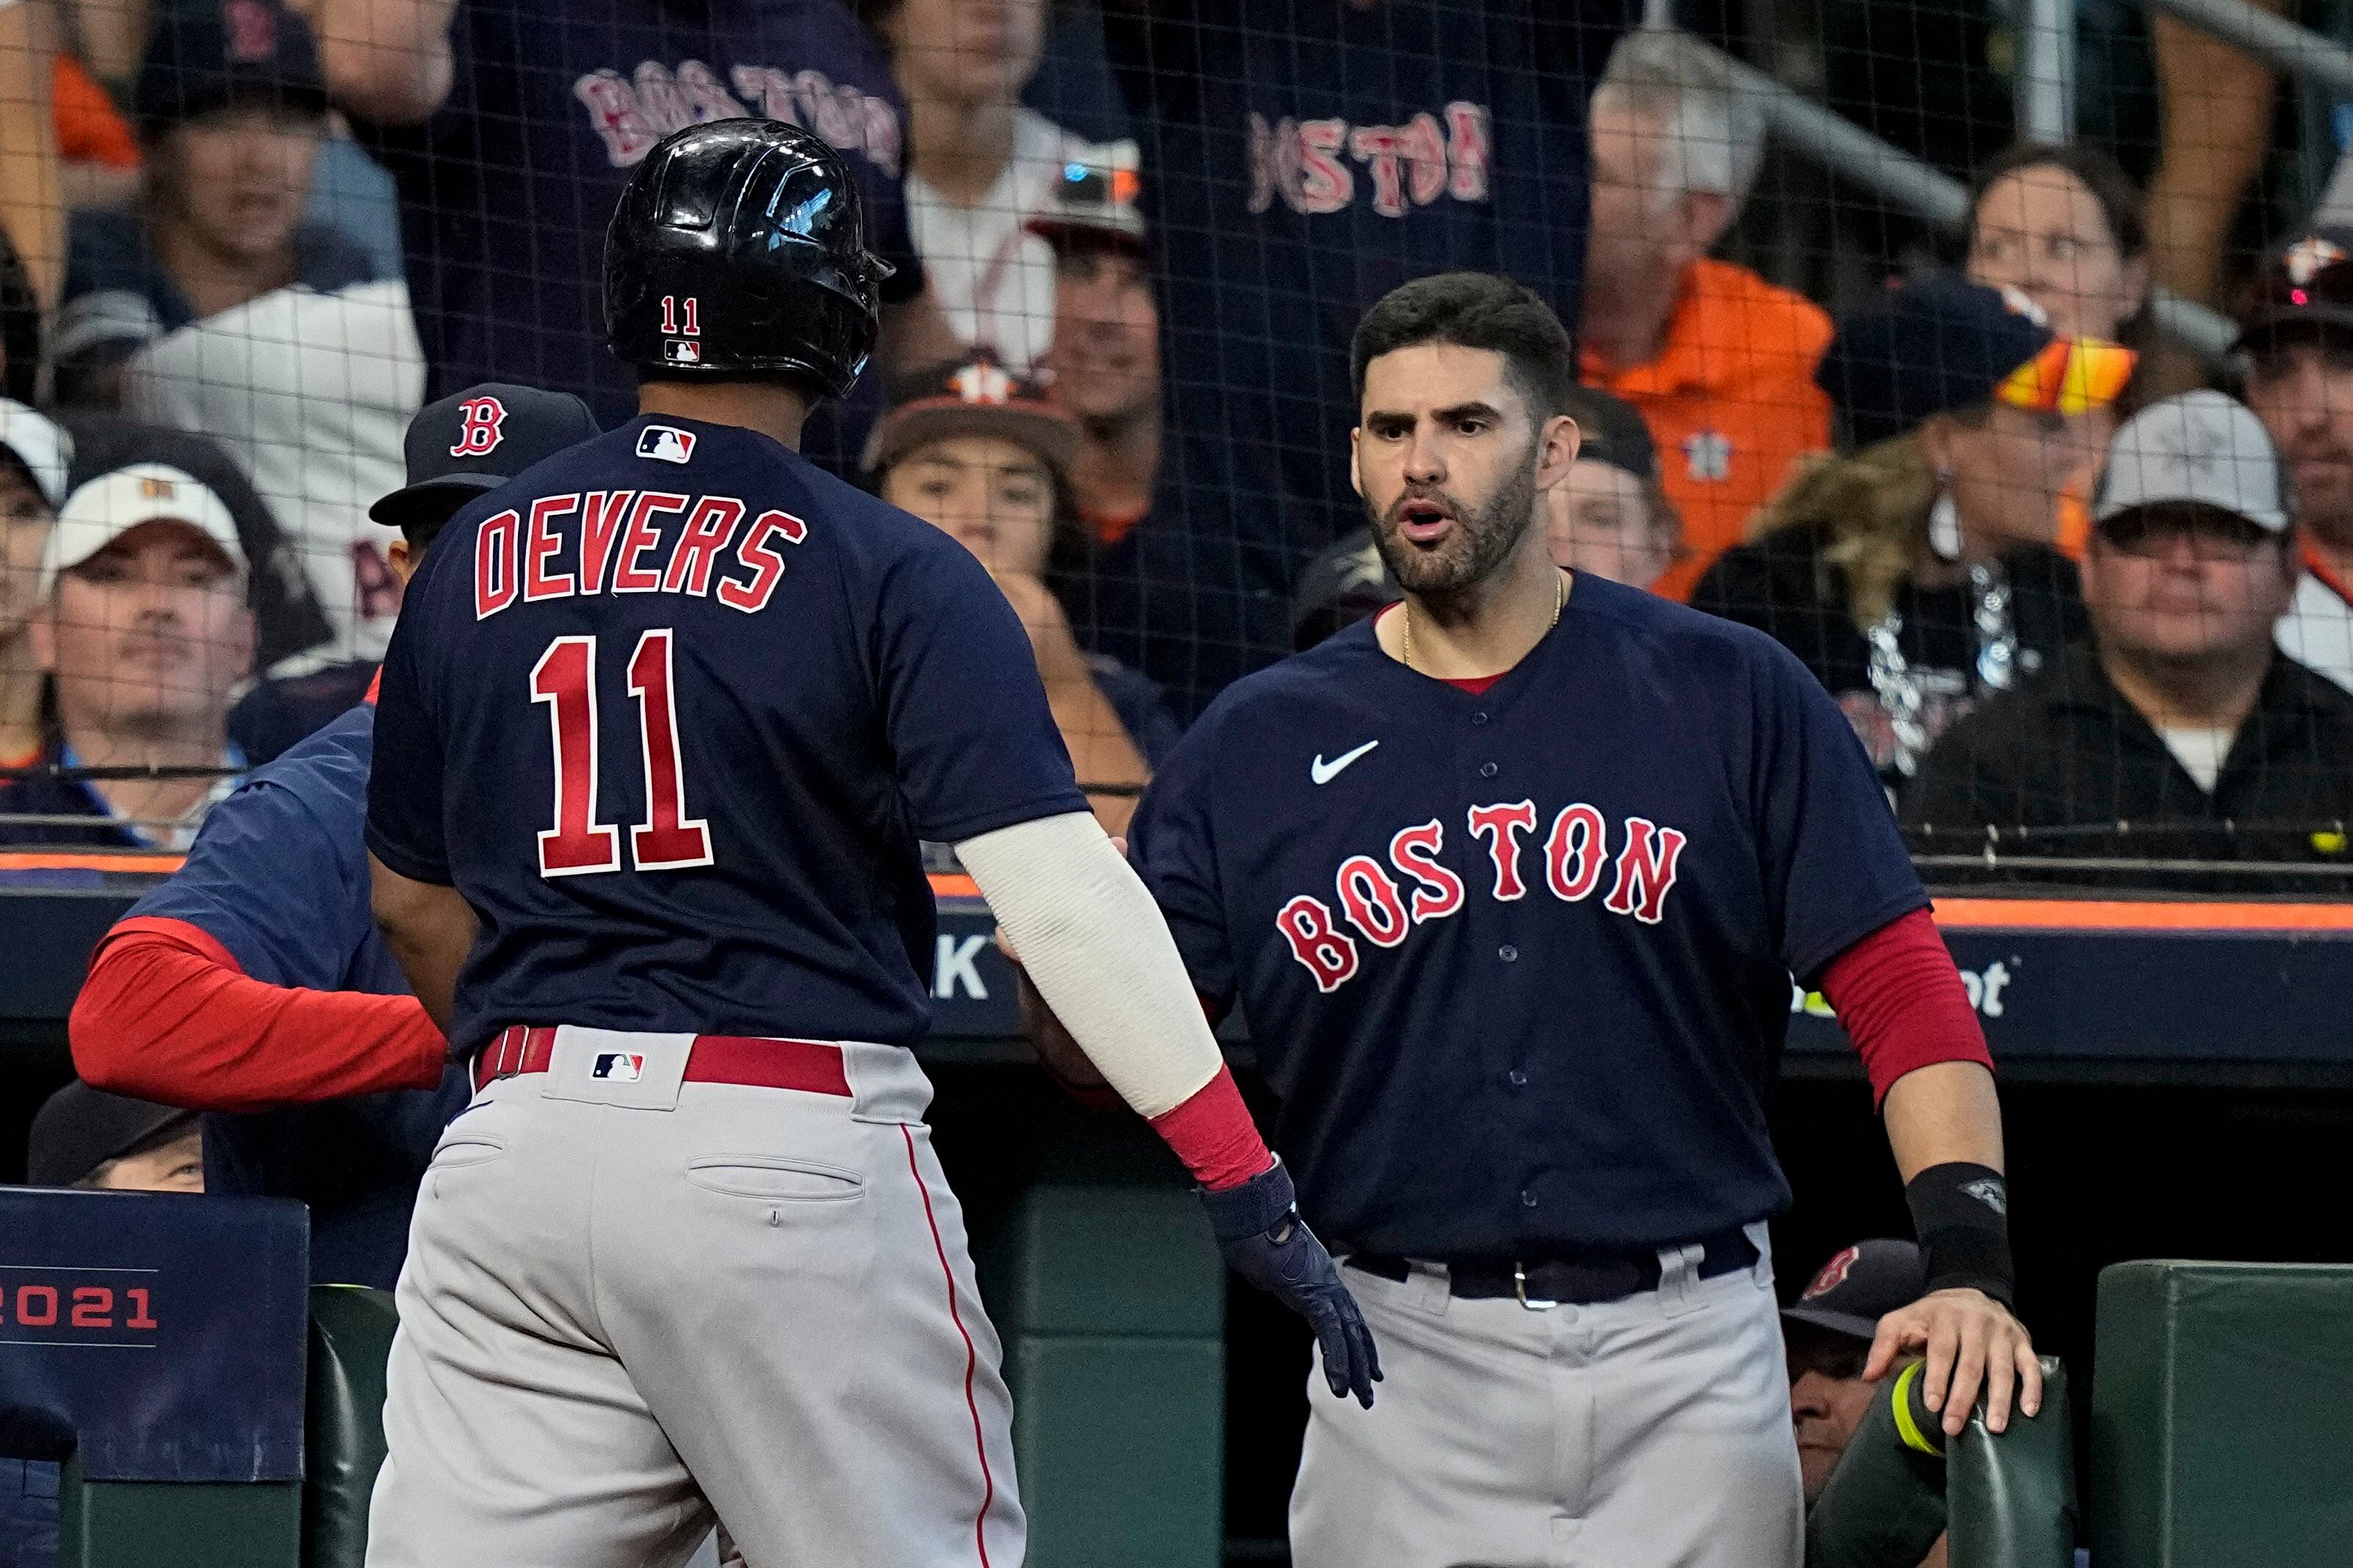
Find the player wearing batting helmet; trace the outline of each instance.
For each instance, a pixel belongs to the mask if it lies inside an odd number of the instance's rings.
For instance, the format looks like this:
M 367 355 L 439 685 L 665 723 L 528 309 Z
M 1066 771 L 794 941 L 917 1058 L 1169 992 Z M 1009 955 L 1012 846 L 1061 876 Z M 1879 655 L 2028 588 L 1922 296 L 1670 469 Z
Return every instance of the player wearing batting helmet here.
M 978 562 L 950 536 L 818 471 L 794 449 L 810 405 L 851 385 L 873 345 L 880 265 L 867 250 L 858 188 L 823 141 L 777 121 L 727 119 L 666 137 L 632 174 L 607 239 L 607 332 L 640 377 L 640 416 L 461 510 L 414 584 L 385 669 L 368 825 L 376 912 L 393 949 L 478 1087 L 427 1170 L 400 1295 L 368 1559 L 375 1568 L 470 1563 L 676 1563 L 718 1517 L 753 1563 L 1017 1564 L 1024 1548 L 997 1342 L 976 1294 L 962 1220 L 921 1120 L 931 1089 L 908 1047 L 925 1032 L 934 916 L 919 841 L 952 843 L 1078 1042 L 1197 1176 L 1229 1259 L 1315 1324 L 1332 1385 L 1369 1400 L 1377 1370 L 1364 1321 L 1239 1100 L 1152 900 L 1087 810 L 1018 620 Z
M 1388 1382 L 1369 1415 L 1315 1398 L 1292 1512 L 1293 1560 L 1304 1568 L 1428 1568 L 1467 1563 L 1792 1568 L 1800 1559 L 1801 1499 L 1764 1222 L 1788 1201 L 1763 1107 L 1788 1023 L 1791 974 L 1825 990 L 1864 1053 L 1928 1256 L 1928 1294 L 1880 1322 L 1873 1376 L 1902 1349 L 1926 1349 L 1930 1396 L 1954 1428 L 1983 1388 L 1994 1427 L 2039 1401 L 2038 1364 L 2012 1314 L 1999 1116 L 1982 1037 L 1869 764 L 1838 709 L 1795 659 L 1762 635 L 1550 561 L 1540 502 L 1576 460 L 1573 346 L 1550 309 L 1516 283 L 1459 272 L 1407 283 L 1373 307 L 1355 335 L 1354 477 L 1401 602 L 1226 691 L 1177 748 L 1133 820 L 1131 851 L 1211 1010 L 1240 1005 L 1282 1110 L 1274 1141 L 1296 1171 L 1302 1209 L 1334 1242 L 1383 1349 Z

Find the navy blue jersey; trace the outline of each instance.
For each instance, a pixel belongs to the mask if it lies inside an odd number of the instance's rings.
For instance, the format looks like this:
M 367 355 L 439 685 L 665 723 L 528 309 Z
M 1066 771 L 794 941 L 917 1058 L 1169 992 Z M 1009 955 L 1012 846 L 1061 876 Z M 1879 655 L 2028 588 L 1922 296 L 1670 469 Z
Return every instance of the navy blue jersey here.
M 1086 810 L 1017 616 L 979 563 L 954 538 L 827 475 L 770 438 L 737 427 L 643 418 L 542 463 L 453 519 L 410 587 L 384 671 L 368 845 L 396 873 L 458 887 L 483 924 L 459 984 L 451 1041 L 462 1051 L 512 1023 L 913 1043 L 926 1028 L 935 913 L 918 840 L 952 842 L 1040 816 Z
M 1271 9 L 1236 0 L 1153 5 L 1149 20 L 1113 21 L 1113 52 L 1134 115 L 1161 281 L 1170 402 L 1162 489 L 1136 553 L 1145 575 L 1141 608 L 1106 616 L 1104 648 L 1164 681 L 1187 714 L 1223 680 L 1290 651 L 1290 574 L 1314 552 L 1363 521 L 1341 437 L 1356 418 L 1347 349 L 1364 310 L 1400 283 L 1435 271 L 1471 268 L 1504 273 L 1536 290 L 1572 326 L 1578 321 L 1588 201 L 1586 92 L 1631 7 L 1622 0 L 1507 0 L 1473 7 L 1414 1 L 1303 0 Z
M 1762 1104 L 1788 1026 L 1792 973 L 1810 977 L 1860 937 L 1926 903 L 1869 763 L 1841 712 L 1795 658 L 1760 633 L 1581 574 L 1557 626 L 1513 670 L 1479 696 L 1408 669 L 1380 651 L 1369 620 L 1235 686 L 1212 705 L 1147 792 L 1130 830 L 1132 858 L 1167 917 L 1197 987 L 1214 1005 L 1240 1002 L 1262 1067 L 1282 1101 L 1276 1144 L 1297 1175 L 1304 1211 L 1335 1246 L 1440 1259 L 1527 1258 L 1582 1246 L 1663 1246 L 1767 1216 L 1788 1202 Z
M 181 870 L 142 898 L 125 918 L 165 918 L 195 926 L 219 942 L 248 978 L 280 987 L 405 994 L 405 979 L 373 922 L 363 838 L 375 710 L 364 704 L 353 708 L 254 775 L 209 812 Z M 453 1069 L 436 1090 L 391 1091 L 256 1114 L 208 1114 L 204 1121 L 207 1191 L 299 1197 L 311 1204 L 313 1279 L 389 1288 L 398 1277 L 418 1181 L 444 1124 L 466 1103 L 470 1086 Z
M 603 345 L 601 283 L 605 232 L 628 174 L 660 137 L 691 122 L 752 114 L 803 124 L 840 149 L 862 189 L 871 246 L 899 268 L 884 296 L 907 299 L 922 287 L 902 204 L 906 113 L 881 45 L 838 0 L 459 0 L 449 29 L 455 75 L 448 104 L 422 128 L 375 131 L 371 140 L 399 184 L 407 274 L 435 398 L 482 381 L 507 381 L 582 395 L 606 425 L 635 414 L 634 377 Z

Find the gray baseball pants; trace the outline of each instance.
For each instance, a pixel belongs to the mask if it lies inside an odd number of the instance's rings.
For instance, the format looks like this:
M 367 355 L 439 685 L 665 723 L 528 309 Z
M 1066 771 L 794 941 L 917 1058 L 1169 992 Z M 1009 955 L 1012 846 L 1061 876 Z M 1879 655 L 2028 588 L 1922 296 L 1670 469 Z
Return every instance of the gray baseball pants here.
M 680 1080 L 691 1037 L 559 1029 L 551 1069 L 491 1083 L 443 1135 L 418 1196 L 388 1373 L 385 1460 L 373 1497 L 368 1568 L 665 1568 L 683 1563 L 719 1521 L 758 1568 L 1018 1568 L 1025 1551 L 998 1341 L 979 1304 L 961 1215 L 919 1120 L 932 1089 L 908 1051 L 846 1042 L 848 1096 Z M 645 1058 L 641 1076 L 626 1084 L 596 1082 L 587 1063 L 617 1050 Z
M 1294 1568 L 1798 1568 L 1803 1552 L 1801 1485 L 1767 1239 L 1761 1224 L 1750 1231 L 1761 1255 L 1754 1267 L 1704 1280 L 1694 1279 L 1695 1247 L 1662 1252 L 1662 1287 L 1614 1303 L 1529 1310 L 1514 1300 L 1453 1300 L 1436 1265 L 1398 1283 L 1350 1268 L 1343 1273 L 1376 1336 L 1385 1377 L 1370 1412 L 1333 1397 L 1310 1371 L 1311 1416 L 1290 1519 Z

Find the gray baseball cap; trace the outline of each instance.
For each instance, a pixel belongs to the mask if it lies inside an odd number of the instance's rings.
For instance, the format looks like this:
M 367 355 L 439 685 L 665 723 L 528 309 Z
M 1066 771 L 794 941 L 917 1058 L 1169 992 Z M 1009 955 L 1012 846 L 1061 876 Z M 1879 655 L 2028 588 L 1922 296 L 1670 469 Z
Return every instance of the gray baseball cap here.
M 2244 405 L 2216 390 L 2200 389 L 2165 399 L 2142 410 L 2116 431 L 2094 499 L 2093 521 L 2099 524 L 2137 508 L 2168 503 L 2203 504 L 2239 516 L 2272 532 L 2285 530 L 2290 521 L 2283 471 L 2275 446 L 2257 416 Z

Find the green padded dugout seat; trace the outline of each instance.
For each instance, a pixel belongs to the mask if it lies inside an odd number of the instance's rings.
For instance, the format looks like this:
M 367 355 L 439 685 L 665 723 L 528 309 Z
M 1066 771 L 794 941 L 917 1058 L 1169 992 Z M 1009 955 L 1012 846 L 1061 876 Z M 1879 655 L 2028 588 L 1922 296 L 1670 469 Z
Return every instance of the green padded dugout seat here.
M 2353 1266 L 2149 1261 L 2113 1265 L 2099 1276 L 2090 1494 L 2092 1560 L 2101 1568 L 2308 1568 L 2353 1563 L 2353 1447 L 2347 1436 L 2347 1413 L 2353 1410 Z

